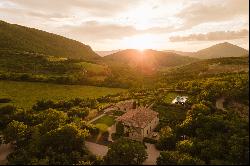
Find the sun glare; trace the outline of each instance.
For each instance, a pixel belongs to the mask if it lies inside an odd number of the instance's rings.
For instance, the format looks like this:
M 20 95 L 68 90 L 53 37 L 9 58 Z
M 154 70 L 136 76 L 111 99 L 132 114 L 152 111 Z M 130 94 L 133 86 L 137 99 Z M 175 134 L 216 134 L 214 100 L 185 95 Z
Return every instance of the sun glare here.
M 150 49 L 154 48 L 154 36 L 150 35 L 138 35 L 136 36 L 124 38 L 124 40 L 123 41 L 127 48 L 131 48 L 136 49 L 140 51 L 144 51 L 146 49 Z

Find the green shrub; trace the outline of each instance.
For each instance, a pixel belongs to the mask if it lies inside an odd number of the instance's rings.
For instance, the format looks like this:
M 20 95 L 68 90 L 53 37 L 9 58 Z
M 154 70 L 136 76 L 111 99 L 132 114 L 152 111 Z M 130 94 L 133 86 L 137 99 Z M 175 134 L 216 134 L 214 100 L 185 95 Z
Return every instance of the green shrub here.
M 120 136 L 123 136 L 124 134 L 124 127 L 122 123 L 120 122 L 119 121 L 116 125 L 116 134 Z
M 143 139 L 143 143 L 144 142 L 152 144 L 156 144 L 157 142 L 158 141 L 151 138 L 146 137 Z
M 6 114 L 10 114 L 14 113 L 17 109 L 15 106 L 11 105 L 8 104 L 8 105 L 1 106 L 0 109 L 0 113 L 1 115 Z
M 121 138 L 121 135 L 120 135 L 116 133 L 112 133 L 111 136 L 113 140 L 117 140 L 117 139 Z
M 11 102 L 11 99 L 7 98 L 0 98 L 0 103 L 7 103 Z

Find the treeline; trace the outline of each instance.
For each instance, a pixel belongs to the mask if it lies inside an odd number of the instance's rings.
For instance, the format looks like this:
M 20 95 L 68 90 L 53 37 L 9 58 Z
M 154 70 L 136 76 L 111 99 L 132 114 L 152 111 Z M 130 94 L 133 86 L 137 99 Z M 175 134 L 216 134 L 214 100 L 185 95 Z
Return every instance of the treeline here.
M 22 52 L 18 52 L 5 50 L 0 50 L 0 79 L 5 80 L 23 81 L 40 82 L 46 82 L 64 84 L 71 84 L 90 85 L 97 86 L 114 87 L 127 88 L 141 85 L 140 84 L 139 79 L 140 75 L 136 71 L 131 68 L 127 66 L 108 66 L 105 64 L 99 62 L 99 64 L 87 61 L 70 59 L 62 59 L 55 57 L 47 56 L 39 54 L 34 54 Z
M 223 97 L 231 99 L 239 100 L 243 101 L 244 100 L 249 100 L 249 77 L 248 73 L 243 73 L 241 74 L 237 74 L 223 75 L 219 77 L 215 77 L 203 79 L 197 79 L 192 81 L 180 82 L 176 85 L 176 88 L 184 89 L 185 90 L 193 96 L 192 98 L 193 102 L 198 102 L 203 100 L 208 101 L 214 102 L 218 97 Z
M 101 71 L 96 71 L 100 65 L 98 65 L 95 63 L 87 61 L 71 59 L 57 57 L 45 55 L 38 54 L 38 53 L 34 54 L 22 51 L 4 50 L 0 50 L 0 69 L 3 71 L 19 73 L 43 74 L 68 74 L 73 73 L 92 74 L 89 76 L 98 75 L 104 75 L 108 73 L 101 73 Z M 97 68 L 92 71 L 89 69 L 91 65 Z
M 160 156 L 157 160 L 157 165 L 168 165 L 172 164 L 176 165 L 189 164 L 193 165 L 210 164 L 249 164 L 249 121 L 242 119 L 238 113 L 234 111 L 223 112 L 214 108 L 210 102 L 206 102 L 204 103 L 196 104 L 187 112 L 185 120 L 181 123 L 171 128 L 167 126 L 160 130 L 160 138 L 157 144 L 158 149 L 162 150 Z
M 208 164 L 249 164 L 249 119 L 242 117 L 240 112 L 232 109 L 228 110 L 220 110 L 215 107 L 215 100 L 220 97 L 224 97 L 228 100 L 234 100 L 247 104 L 249 103 L 249 78 L 247 73 L 238 74 L 233 74 L 195 80 L 183 82 L 179 82 L 176 86 L 177 89 L 183 89 L 188 92 L 189 100 L 188 105 L 193 105 L 188 110 L 184 119 L 180 122 L 177 118 L 172 120 L 175 124 L 171 123 L 161 127 L 160 132 L 160 138 L 156 145 L 162 151 L 159 158 L 157 160 L 157 165 L 167 165 L 172 164 L 176 165 L 189 164 L 195 165 Z M 158 107 L 162 107 L 163 103 L 160 102 Z M 170 112 L 166 107 L 165 112 Z
M 119 139 L 113 144 L 111 144 L 108 154 L 102 158 L 96 156 L 90 153 L 85 146 L 85 140 L 88 139 L 94 138 L 103 131 L 96 126 L 88 123 L 85 120 L 91 109 L 95 109 L 99 110 L 100 103 L 116 102 L 122 100 L 128 96 L 117 94 L 115 95 L 109 95 L 94 99 L 85 99 L 77 98 L 66 101 L 41 100 L 36 102 L 30 110 L 20 109 L 8 104 L 0 107 L 0 126 L 1 126 L 0 130 L 3 135 L 3 139 L 4 143 L 11 143 L 14 149 L 12 153 L 7 157 L 8 161 L 8 164 L 19 165 L 34 165 L 84 165 L 117 164 L 141 164 L 147 157 L 145 146 L 141 142 L 133 141 L 129 139 Z M 125 158 L 119 159 L 118 156 L 125 153 L 128 154 Z M 5 98 L 2 102 L 6 102 Z
M 94 164 L 99 164 L 100 162 L 97 157 L 89 153 L 85 146 L 85 139 L 91 135 L 98 134 L 99 129 L 83 120 L 89 114 L 89 108 L 95 107 L 95 100 L 87 100 L 76 99 L 67 102 L 65 101 L 55 103 L 51 101 L 38 101 L 31 110 L 27 110 L 19 109 L 11 105 L 7 105 L 0 107 L 0 111 L 1 115 L 0 119 L 1 129 L 3 136 L 4 143 L 11 143 L 14 151 L 8 156 L 8 164 L 21 165 L 31 164 L 38 165 L 36 164 L 43 165 L 70 164 L 68 165 L 85 163 Z M 52 109 L 51 107 L 56 107 L 56 109 Z
M 165 71 L 158 72 L 158 74 L 159 82 L 170 83 L 176 83 L 179 81 L 186 81 L 195 79 L 200 78 L 206 78 L 210 77 L 221 76 L 237 73 L 248 73 L 245 71 L 247 71 L 249 64 L 249 58 L 247 57 L 228 57 L 226 58 L 220 58 L 204 60 L 196 62 L 191 63 L 183 66 L 178 66 Z

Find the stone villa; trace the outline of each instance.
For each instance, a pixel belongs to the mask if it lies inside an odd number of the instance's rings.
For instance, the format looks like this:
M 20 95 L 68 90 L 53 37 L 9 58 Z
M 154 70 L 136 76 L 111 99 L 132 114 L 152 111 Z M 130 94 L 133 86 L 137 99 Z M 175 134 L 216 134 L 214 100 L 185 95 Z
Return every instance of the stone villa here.
M 153 131 L 159 122 L 158 113 L 154 111 L 149 108 L 142 107 L 138 107 L 138 108 L 129 110 L 124 114 L 116 119 L 117 122 L 121 122 L 123 124 L 125 136 L 129 137 L 133 139 L 142 141 L 144 137 L 148 137 Z

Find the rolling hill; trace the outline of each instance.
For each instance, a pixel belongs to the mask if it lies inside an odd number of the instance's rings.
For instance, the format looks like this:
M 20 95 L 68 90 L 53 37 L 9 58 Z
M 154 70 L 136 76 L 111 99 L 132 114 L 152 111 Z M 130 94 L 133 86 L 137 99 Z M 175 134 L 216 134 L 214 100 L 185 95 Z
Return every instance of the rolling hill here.
M 140 67 L 142 66 L 146 68 L 157 69 L 160 67 L 170 67 L 187 64 L 191 62 L 193 62 L 197 60 L 198 59 L 179 55 L 174 53 L 167 53 L 165 52 L 148 49 L 149 50 L 140 51 L 133 49 L 129 49 L 121 51 L 120 51 L 116 53 L 103 57 L 104 61 L 108 62 L 114 62 L 128 65 L 132 67 Z
M 204 59 L 208 59 L 224 57 L 238 57 L 243 56 L 248 54 L 248 51 L 245 49 L 227 42 L 223 42 L 225 43 L 220 43 L 204 49 L 198 51 L 193 54 L 188 55 L 191 57 L 194 57 Z
M 208 59 L 195 62 L 186 65 L 174 67 L 175 68 L 169 68 L 169 69 L 162 72 L 162 78 L 169 81 L 169 82 L 179 80 L 177 81 L 184 80 L 191 80 L 199 78 L 204 78 L 221 75 L 239 73 L 248 73 L 249 71 L 249 58 L 245 56 L 243 57 L 228 57 L 220 58 Z
M 31 53 L 37 53 L 41 54 L 54 56 L 59 57 L 63 57 L 71 59 L 93 60 L 101 58 L 89 47 L 91 46 L 86 45 L 74 40 L 66 38 L 61 36 L 36 29 L 14 24 L 10 24 L 0 20 L 0 49 L 12 50 L 21 51 L 25 51 Z
M 189 56 L 195 53 L 193 52 L 186 52 L 182 51 L 170 50 L 164 50 L 164 52 L 172 53 L 170 52 L 174 53 L 184 56 Z

